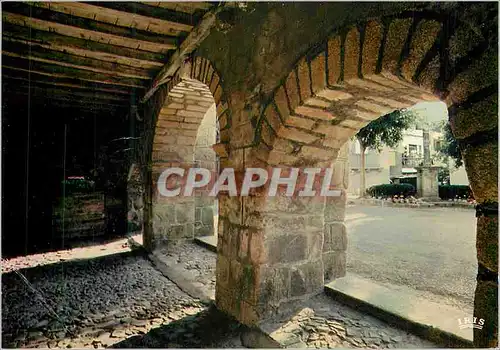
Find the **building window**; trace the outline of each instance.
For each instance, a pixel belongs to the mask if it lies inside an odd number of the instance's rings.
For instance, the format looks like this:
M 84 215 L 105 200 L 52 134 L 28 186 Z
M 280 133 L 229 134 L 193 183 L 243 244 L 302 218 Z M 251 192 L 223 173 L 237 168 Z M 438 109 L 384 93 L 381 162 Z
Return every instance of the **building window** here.
M 417 154 L 417 145 L 415 145 L 409 144 L 408 147 L 409 155 L 412 156 L 413 156 Z

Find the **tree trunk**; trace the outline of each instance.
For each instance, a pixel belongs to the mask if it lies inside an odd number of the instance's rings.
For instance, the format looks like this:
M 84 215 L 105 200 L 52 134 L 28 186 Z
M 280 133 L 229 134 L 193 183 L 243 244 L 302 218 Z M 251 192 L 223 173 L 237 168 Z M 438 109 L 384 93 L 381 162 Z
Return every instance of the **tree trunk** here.
M 365 157 L 365 149 L 364 145 L 360 142 L 360 151 L 361 163 L 360 182 L 360 198 L 365 197 L 366 187 L 366 176 Z

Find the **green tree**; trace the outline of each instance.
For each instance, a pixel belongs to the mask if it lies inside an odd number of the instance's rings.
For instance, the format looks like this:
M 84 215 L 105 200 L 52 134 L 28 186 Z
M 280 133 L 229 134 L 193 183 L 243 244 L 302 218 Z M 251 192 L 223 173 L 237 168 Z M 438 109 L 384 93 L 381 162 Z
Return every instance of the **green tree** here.
M 361 175 L 360 196 L 364 198 L 366 191 L 366 180 L 365 157 L 366 149 L 370 148 L 379 151 L 384 145 L 393 148 L 397 146 L 403 139 L 403 131 L 409 128 L 417 120 L 418 116 L 412 111 L 408 109 L 404 109 L 400 110 L 396 110 L 373 121 L 360 130 L 355 138 L 359 141 L 361 150 Z
M 447 121 L 443 121 L 441 124 L 441 128 L 443 135 L 440 145 L 437 149 L 438 154 L 440 155 L 443 160 L 447 162 L 450 157 L 454 162 L 455 167 L 458 168 L 463 165 L 462 155 L 457 141 L 452 132 L 450 123 Z

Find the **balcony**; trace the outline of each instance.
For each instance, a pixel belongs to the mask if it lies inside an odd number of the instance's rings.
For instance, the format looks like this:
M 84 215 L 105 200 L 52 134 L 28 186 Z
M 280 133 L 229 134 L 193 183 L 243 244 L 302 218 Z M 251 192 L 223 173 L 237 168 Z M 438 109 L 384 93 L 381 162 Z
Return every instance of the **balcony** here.
M 424 160 L 424 156 L 408 156 L 403 154 L 401 157 L 401 161 L 402 167 L 407 168 L 412 168 L 417 167 L 423 165 Z

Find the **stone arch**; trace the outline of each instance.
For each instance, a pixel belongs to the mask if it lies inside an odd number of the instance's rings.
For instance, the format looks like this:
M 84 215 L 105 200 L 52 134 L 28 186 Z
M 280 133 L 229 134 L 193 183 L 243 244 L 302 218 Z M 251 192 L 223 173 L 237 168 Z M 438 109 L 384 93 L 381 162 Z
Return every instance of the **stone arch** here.
M 159 195 L 157 185 L 158 176 L 168 167 L 186 167 L 199 166 L 216 169 L 214 162 L 215 154 L 222 160 L 227 158 L 226 145 L 229 141 L 230 113 L 229 100 L 223 93 L 220 77 L 208 60 L 198 56 L 187 62 L 167 86 L 157 92 L 160 102 L 156 101 L 158 107 L 151 130 L 150 166 L 148 172 L 150 199 L 147 203 L 145 223 L 144 242 L 147 249 L 151 251 L 176 241 L 190 238 L 207 233 L 207 227 L 211 225 L 213 235 L 213 214 L 212 221 L 203 222 L 202 211 L 209 208 L 214 211 L 214 198 L 208 198 L 200 193 L 195 193 L 193 197 L 181 197 L 167 198 Z M 200 151 L 201 147 L 200 138 L 215 137 L 216 133 L 221 136 L 209 146 L 205 140 L 203 144 L 204 151 Z M 204 160 L 211 151 L 213 155 L 212 159 Z
M 449 109 L 449 119 L 455 135 L 460 142 L 471 186 L 480 205 L 491 209 L 488 215 L 482 213 L 478 221 L 478 259 L 480 268 L 476 299 L 476 316 L 496 320 L 497 306 L 496 280 L 498 275 L 496 214 L 497 200 L 497 48 L 497 24 L 488 13 L 488 20 L 467 13 L 468 19 L 444 18 L 429 12 L 404 13 L 396 17 L 380 18 L 348 27 L 332 35 L 301 58 L 277 88 L 257 121 L 255 146 L 246 153 L 245 164 L 259 164 L 263 166 L 330 166 L 334 168 L 333 185 L 343 189 L 348 188 L 345 142 L 372 120 L 394 110 L 409 107 L 421 101 L 445 101 Z M 241 214 L 238 219 L 244 228 L 233 226 L 226 230 L 237 230 L 235 246 L 219 252 L 219 261 L 231 260 L 230 268 L 220 272 L 220 281 L 247 281 L 234 284 L 235 290 L 218 303 L 219 307 L 249 323 L 256 322 L 321 289 L 324 282 L 343 275 L 345 271 L 345 253 L 347 238 L 344 222 L 345 191 L 343 196 L 324 203 L 325 211 L 318 215 L 315 207 L 289 199 L 273 199 L 251 196 L 234 205 L 235 209 L 241 204 Z M 273 245 L 280 245 L 279 231 L 283 231 L 287 237 L 297 243 L 282 260 L 274 261 Z M 497 334 L 497 325 L 494 320 L 484 334 Z M 477 344 L 496 346 L 476 333 Z M 257 253 L 245 260 L 240 257 L 248 251 Z M 323 237 L 311 240 L 311 234 L 320 232 Z M 249 284 L 251 292 L 245 291 Z

